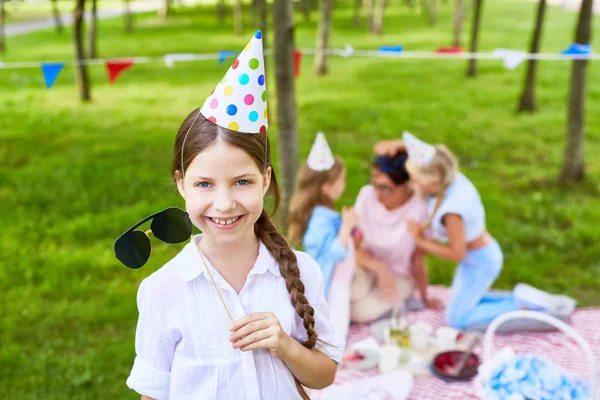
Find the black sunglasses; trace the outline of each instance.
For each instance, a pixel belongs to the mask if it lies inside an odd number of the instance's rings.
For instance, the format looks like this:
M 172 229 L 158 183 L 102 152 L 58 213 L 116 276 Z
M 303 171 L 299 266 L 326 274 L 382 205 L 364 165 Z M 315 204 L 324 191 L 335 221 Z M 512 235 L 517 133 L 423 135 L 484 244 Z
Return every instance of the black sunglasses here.
M 189 239 L 192 233 L 192 224 L 187 212 L 175 207 L 171 207 L 148 216 L 130 228 L 117 239 L 114 245 L 115 256 L 126 266 L 133 269 L 137 269 L 141 267 L 148 261 L 151 251 L 151 242 L 147 234 L 150 232 L 159 239 L 167 243 L 180 243 Z M 135 229 L 152 218 L 152 222 L 149 231 L 143 232 Z

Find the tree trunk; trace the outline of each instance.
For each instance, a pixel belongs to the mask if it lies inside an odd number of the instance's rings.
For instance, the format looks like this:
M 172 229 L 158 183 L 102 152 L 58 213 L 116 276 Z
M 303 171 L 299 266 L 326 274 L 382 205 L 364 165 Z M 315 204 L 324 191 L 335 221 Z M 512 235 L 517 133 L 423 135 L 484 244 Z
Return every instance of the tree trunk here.
M 274 52 L 277 100 L 277 117 L 279 136 L 279 157 L 282 174 L 282 212 L 280 221 L 283 227 L 287 228 L 289 201 L 293 193 L 298 162 L 297 112 L 296 107 L 293 67 L 294 61 L 294 51 L 295 43 L 294 38 L 293 5 L 292 0 L 274 0 L 273 7 L 274 35 Z
M 60 11 L 58 7 L 58 0 L 52 0 L 52 9 L 53 17 L 55 24 L 55 28 L 58 33 L 61 33 L 63 30 L 63 26 L 60 14 Z
M 85 5 L 85 0 L 77 0 L 74 12 L 74 21 L 73 36 L 75 48 L 75 55 L 76 59 L 75 61 L 77 73 L 78 83 L 80 91 L 80 98 L 82 102 L 89 102 L 91 99 L 90 82 L 87 67 L 84 63 L 85 58 L 85 53 L 83 43 L 83 24 Z
M 124 15 L 123 13 L 124 19 L 124 29 L 126 33 L 128 33 L 132 32 L 133 28 L 133 17 L 130 8 L 130 1 L 132 0 L 124 0 Z
M 354 8 L 353 23 L 354 27 L 358 27 L 360 24 L 360 14 L 361 4 L 362 4 L 361 0 L 354 0 Z
M 97 58 L 97 48 L 96 44 L 97 40 L 97 0 L 91 0 L 92 4 L 90 23 L 89 38 L 89 42 L 90 58 L 94 59 Z
M 312 0 L 301 0 L 302 13 L 303 13 L 305 23 L 309 23 L 310 21 L 311 7 L 310 1 Z
M 455 0 L 454 24 L 454 32 L 453 47 L 460 47 L 461 43 L 461 34 L 463 18 L 463 0 Z
M 256 4 L 258 9 L 259 19 L 259 29 L 261 30 L 262 34 L 263 50 L 265 50 L 270 46 L 267 40 L 268 36 L 267 32 L 268 24 L 268 5 L 267 0 L 257 0 Z M 265 76 L 267 76 L 267 64 L 265 60 Z
M 320 18 L 317 36 L 315 59 L 315 71 L 317 75 L 323 75 L 327 73 L 327 56 L 329 36 L 331 25 L 331 17 L 333 5 L 333 0 L 321 0 L 321 7 Z
M 437 18 L 438 14 L 437 4 L 438 0 L 421 0 L 421 9 L 427 14 L 429 21 L 430 25 L 434 26 L 437 22 Z
M 586 83 L 587 65 L 589 61 L 582 59 L 577 60 L 573 60 L 571 78 L 571 85 L 569 99 L 567 134 L 567 142 L 564 157 L 563 167 L 560 176 L 560 182 L 564 182 L 584 180 L 585 174 L 585 169 L 583 148 L 584 140 L 584 126 Z M 591 36 L 591 29 L 593 6 L 593 0 L 583 0 L 581 5 L 575 37 L 576 44 L 589 44 Z
M 364 0 L 364 6 L 366 10 L 366 16 L 368 27 L 369 32 L 373 32 L 373 1 L 375 0 Z
M 538 60 L 532 59 L 528 60 L 524 89 L 520 99 L 518 110 L 520 112 L 527 111 L 534 112 L 536 108 L 535 93 L 535 89 L 536 73 Z M 540 48 L 542 32 L 546 6 L 546 0 L 539 0 L 537 12 L 536 23 L 529 52 L 533 54 L 537 54 Z
M 373 19 L 372 29 L 372 33 L 379 36 L 382 32 L 382 27 L 384 14 L 385 4 L 385 0 L 376 0 L 376 4 Z
M 243 34 L 243 24 L 242 5 L 241 0 L 235 0 L 234 13 L 234 17 L 235 33 L 239 35 Z
M 479 32 L 483 0 L 475 0 L 475 11 L 473 19 L 472 35 L 471 40 L 470 53 L 477 53 L 477 47 Z M 473 77 L 477 75 L 477 61 L 474 57 L 469 60 L 469 66 L 468 70 L 467 75 Z
M 170 4 L 170 0 L 163 0 L 162 5 L 159 9 L 157 13 L 158 20 L 159 19 L 163 21 L 166 20 L 169 10 Z
M 217 7 L 216 6 L 217 13 L 217 17 L 219 24 L 224 24 L 225 20 L 225 1 L 223 0 L 218 0 Z
M 5 53 L 6 49 L 5 40 L 5 15 L 4 0 L 0 0 L 0 53 Z

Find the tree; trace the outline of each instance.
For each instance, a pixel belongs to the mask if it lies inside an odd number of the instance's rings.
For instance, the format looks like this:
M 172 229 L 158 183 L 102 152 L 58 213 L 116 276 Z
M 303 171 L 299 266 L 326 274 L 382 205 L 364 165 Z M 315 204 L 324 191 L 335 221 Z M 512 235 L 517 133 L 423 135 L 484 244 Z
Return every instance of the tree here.
M 304 21 L 307 23 L 311 22 L 310 21 L 311 7 L 310 1 L 312 0 L 301 0 L 301 4 L 302 12 L 304 17 Z
M 274 35 L 274 53 L 277 101 L 277 119 L 279 130 L 279 152 L 282 175 L 282 212 L 280 221 L 283 227 L 287 227 L 288 217 L 288 205 L 294 189 L 298 159 L 297 113 L 295 95 L 295 86 L 293 70 L 295 41 L 294 36 L 293 7 L 292 0 L 274 0 L 273 7 Z
M 525 111 L 534 112 L 536 108 L 535 93 L 535 85 L 538 60 L 532 58 L 528 61 L 526 73 L 524 89 L 519 102 L 518 111 L 521 112 Z M 539 0 L 535 26 L 529 52 L 533 54 L 537 54 L 540 48 L 542 32 L 546 6 L 546 0 Z
M 256 0 L 256 4 L 257 12 L 259 16 L 259 28 L 262 32 L 263 50 L 268 48 L 267 36 L 268 37 L 267 33 L 268 23 L 268 5 L 267 0 Z M 266 76 L 266 69 L 265 74 Z
M 564 182 L 584 180 L 585 175 L 585 169 L 583 149 L 584 139 L 584 126 L 586 81 L 588 60 L 582 59 L 576 59 L 572 61 L 571 84 L 569 99 L 567 133 L 567 142 L 564 157 L 563 167 L 560 176 L 560 181 Z M 575 36 L 575 43 L 584 45 L 590 43 L 593 6 L 593 0 L 583 0 L 581 4 Z
M 477 47 L 479 32 L 483 0 L 475 0 L 475 11 L 473 19 L 473 23 L 471 40 L 470 53 L 477 53 Z M 473 77 L 477 75 L 477 62 L 476 58 L 471 58 L 469 61 L 469 66 L 468 70 L 467 75 Z
M 85 53 L 83 43 L 83 24 L 85 8 L 85 0 L 76 0 L 76 6 L 74 10 L 74 16 L 73 20 L 74 25 L 73 34 L 75 48 L 76 66 L 79 89 L 80 89 L 80 98 L 82 102 L 87 102 L 91 100 L 90 82 L 86 64 L 85 63 Z
M 379 36 L 382 32 L 383 19 L 386 0 L 376 0 L 376 3 L 373 18 L 372 29 L 372 33 Z
M 364 6 L 366 10 L 366 16 L 368 27 L 369 32 L 372 32 L 373 28 L 373 1 L 375 0 L 364 0 Z
M 315 64 L 315 71 L 317 75 L 323 75 L 327 73 L 327 55 L 329 38 L 329 34 L 331 26 L 331 17 L 333 5 L 333 0 L 321 0 L 321 11 L 316 43 Z
M 91 0 L 91 6 L 92 4 L 91 11 L 90 21 L 89 40 L 89 44 L 90 58 L 97 58 L 97 4 L 97 0 Z
M 55 24 L 55 28 L 58 33 L 61 33 L 63 30 L 63 26 L 58 5 L 58 0 L 51 0 L 53 17 Z
M 170 0 L 163 0 L 162 5 L 159 9 L 157 13 L 158 18 L 164 21 L 167 17 L 169 11 L 170 5 Z
M 464 0 L 455 0 L 454 23 L 454 32 L 453 47 L 461 47 L 461 38 L 462 24 L 464 20 L 467 13 L 466 12 L 465 7 Z
M 123 12 L 124 20 L 124 29 L 126 33 L 128 33 L 132 32 L 133 28 L 133 18 L 130 7 L 130 1 L 132 0 L 123 0 L 124 2 L 124 14 Z
M 437 7 L 438 0 L 421 0 L 421 6 L 422 10 L 424 10 L 428 16 L 430 24 L 430 25 L 434 26 L 437 22 L 438 10 L 438 5 Z
M 235 0 L 234 14 L 234 18 L 235 32 L 239 35 L 243 33 L 243 21 L 242 8 L 242 4 L 241 0 Z
M 354 0 L 354 8 L 353 23 L 354 27 L 358 27 L 360 24 L 360 11 L 362 3 L 362 1 L 360 0 Z
M 217 18 L 220 25 L 224 24 L 225 18 L 225 1 L 223 0 L 218 0 L 217 6 L 216 8 L 217 14 Z
M 4 0 L 0 0 L 0 53 L 4 53 L 6 51 L 5 40 L 5 34 L 4 30 L 5 22 L 5 15 Z

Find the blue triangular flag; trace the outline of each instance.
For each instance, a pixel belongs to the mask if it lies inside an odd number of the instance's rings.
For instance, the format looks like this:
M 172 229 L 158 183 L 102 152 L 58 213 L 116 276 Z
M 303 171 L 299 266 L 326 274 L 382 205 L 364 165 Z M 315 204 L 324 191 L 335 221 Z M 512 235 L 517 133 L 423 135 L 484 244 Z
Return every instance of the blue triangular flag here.
M 381 52 L 388 52 L 401 53 L 403 50 L 403 46 L 399 45 L 395 46 L 381 46 L 379 50 Z
M 218 62 L 219 64 L 223 64 L 228 57 L 231 57 L 235 55 L 235 53 L 231 51 L 225 50 L 223 50 L 219 52 L 219 57 Z
M 65 65 L 62 63 L 42 63 L 41 67 L 44 75 L 45 83 L 47 88 L 51 88 L 60 72 Z
M 569 48 L 561 52 L 561 55 L 588 55 L 592 53 L 591 45 L 589 44 L 583 44 L 573 43 Z

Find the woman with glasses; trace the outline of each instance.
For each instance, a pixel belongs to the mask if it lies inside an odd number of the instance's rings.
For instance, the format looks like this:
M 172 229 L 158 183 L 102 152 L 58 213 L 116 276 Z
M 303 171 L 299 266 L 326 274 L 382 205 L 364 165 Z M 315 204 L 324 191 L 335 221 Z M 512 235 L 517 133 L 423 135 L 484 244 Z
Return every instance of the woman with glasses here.
M 364 323 L 373 321 L 389 314 L 394 307 L 403 306 L 405 301 L 412 296 L 416 286 L 419 290 L 424 304 L 430 308 L 441 309 L 442 305 L 439 300 L 430 298 L 427 292 L 428 280 L 424 253 L 416 248 L 415 243 L 407 228 L 409 220 L 427 221 L 427 203 L 416 194 L 409 182 L 409 177 L 405 169 L 407 153 L 399 152 L 392 156 L 378 156 L 371 165 L 371 183 L 361 189 L 354 208 L 358 216 L 358 229 L 355 235 L 356 251 L 356 270 L 351 289 L 351 318 L 353 322 Z

